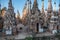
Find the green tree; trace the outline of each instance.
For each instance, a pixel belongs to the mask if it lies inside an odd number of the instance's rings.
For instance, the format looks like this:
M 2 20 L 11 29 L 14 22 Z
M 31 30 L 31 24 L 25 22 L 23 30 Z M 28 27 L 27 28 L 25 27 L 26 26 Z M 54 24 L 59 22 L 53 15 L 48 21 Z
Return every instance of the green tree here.
M 26 37 L 25 40 L 32 40 L 32 37 Z

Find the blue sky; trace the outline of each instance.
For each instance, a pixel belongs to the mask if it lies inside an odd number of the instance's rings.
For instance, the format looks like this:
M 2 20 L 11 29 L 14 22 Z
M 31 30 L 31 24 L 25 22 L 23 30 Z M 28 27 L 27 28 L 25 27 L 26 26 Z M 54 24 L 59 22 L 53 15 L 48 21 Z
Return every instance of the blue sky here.
M 12 0 L 13 5 L 15 13 L 17 13 L 17 10 L 19 10 L 21 16 L 22 16 L 22 12 L 25 4 L 26 2 L 26 0 Z M 1 5 L 2 9 L 3 7 L 7 7 L 8 9 L 8 4 L 9 0 L 0 0 Z M 44 8 L 47 9 L 48 5 L 48 0 L 44 0 Z M 41 8 L 42 3 L 41 0 L 37 0 L 38 2 L 38 6 L 41 11 L 42 6 Z M 56 0 L 56 9 L 58 10 L 59 6 L 58 8 L 59 2 L 59 0 Z M 54 6 L 54 2 L 55 0 L 52 0 L 52 8 Z M 33 6 L 33 4 L 34 0 L 31 0 Z

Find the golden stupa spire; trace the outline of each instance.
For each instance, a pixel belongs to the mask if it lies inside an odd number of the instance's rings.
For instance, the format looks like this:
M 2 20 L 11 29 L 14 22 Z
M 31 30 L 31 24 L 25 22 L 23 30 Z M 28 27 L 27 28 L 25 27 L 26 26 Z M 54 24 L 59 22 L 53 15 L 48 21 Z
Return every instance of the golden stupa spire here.
M 50 13 L 52 10 L 52 0 L 48 0 L 48 12 Z
M 44 11 L 44 0 L 42 0 L 42 14 Z
M 37 9 L 38 5 L 37 0 L 34 0 L 33 8 L 34 7 L 36 7 Z

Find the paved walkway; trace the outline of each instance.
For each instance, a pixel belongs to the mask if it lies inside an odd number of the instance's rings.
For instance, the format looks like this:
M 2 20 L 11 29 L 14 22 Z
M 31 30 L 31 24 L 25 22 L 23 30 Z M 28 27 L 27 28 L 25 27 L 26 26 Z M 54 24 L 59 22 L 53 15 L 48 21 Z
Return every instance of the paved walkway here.
M 55 35 L 49 32 L 44 33 L 36 34 L 36 37 L 40 37 L 47 36 L 53 36 Z
M 27 37 L 31 36 L 32 38 L 32 35 L 27 33 L 20 33 L 14 37 L 16 38 L 14 39 L 25 39 Z M 49 36 L 54 36 L 54 34 L 47 32 L 45 33 L 39 33 L 34 36 L 38 37 Z
M 13 38 L 17 40 L 18 39 L 25 39 L 25 38 L 30 36 L 31 38 L 32 36 L 33 35 L 26 33 L 19 33 L 18 35 L 14 36 L 7 36 L 0 39 L 2 40 L 7 38 L 8 39 L 13 39 Z M 48 32 L 45 33 L 39 33 L 34 36 L 38 37 L 49 36 L 55 35 Z
M 33 36 L 27 33 L 19 33 L 19 34 L 15 36 L 15 39 L 25 39 L 26 37 Z

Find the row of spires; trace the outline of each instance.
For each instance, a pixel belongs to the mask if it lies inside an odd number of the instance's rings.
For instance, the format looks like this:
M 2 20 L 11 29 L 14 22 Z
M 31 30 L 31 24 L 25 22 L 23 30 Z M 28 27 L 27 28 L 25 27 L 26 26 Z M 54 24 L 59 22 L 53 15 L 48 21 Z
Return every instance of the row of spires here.
M 48 10 L 49 8 L 52 12 L 52 0 L 48 0 Z M 34 0 L 33 7 L 39 8 L 38 7 L 38 5 L 37 0 Z M 31 5 L 31 0 L 27 0 L 27 1 L 25 5 L 26 8 L 27 2 L 29 2 L 30 1 L 29 5 L 30 3 L 30 7 Z M 44 7 L 44 0 L 42 0 L 42 10 Z M 55 0 L 54 5 L 56 8 L 56 0 Z M 59 2 L 59 6 L 60 8 L 60 4 Z
M 52 11 L 52 3 L 51 2 L 52 0 L 48 0 L 48 11 Z M 12 6 L 12 0 L 9 0 L 9 4 L 8 4 L 8 10 L 14 10 L 13 6 Z M 32 3 L 31 3 L 31 0 L 27 0 L 26 4 L 25 4 L 24 10 L 26 8 L 26 6 L 29 6 L 30 9 L 31 9 L 31 5 Z M 37 0 L 34 0 L 33 7 L 38 8 L 38 3 L 37 3 Z M 44 0 L 42 0 L 42 12 L 44 12 Z M 56 2 L 53 3 L 55 4 L 55 8 L 56 8 Z M 59 9 L 60 9 L 60 3 L 59 3 Z M 1 9 L 1 4 L 0 4 L 0 9 Z M 55 10 L 57 10 L 55 9 Z M 56 1 L 56 0 L 55 0 Z
M 31 9 L 31 4 L 32 4 L 31 0 L 27 0 L 25 4 L 24 9 L 26 9 L 27 7 L 28 10 Z M 46 11 L 51 12 L 52 10 L 52 0 L 48 0 L 48 10 Z M 13 10 L 12 1 L 13 0 L 9 0 L 9 2 L 8 9 Z M 34 8 L 38 8 L 38 5 L 37 0 L 34 0 L 33 7 Z M 42 12 L 44 12 L 44 0 L 42 0 Z M 56 0 L 55 0 L 54 4 L 55 6 L 54 10 L 56 10 Z M 59 4 L 59 10 L 60 8 L 60 2 Z
M 12 0 L 9 0 L 8 10 L 9 9 L 13 9 L 12 2 Z M 38 5 L 37 0 L 34 0 L 34 5 L 33 3 L 34 7 L 38 7 Z M 27 3 L 30 4 L 31 7 L 32 2 L 31 4 L 31 0 L 27 0 L 27 2 L 25 4 L 26 7 Z M 48 0 L 48 1 L 50 5 L 49 7 L 48 5 L 48 8 L 52 6 L 51 3 L 52 5 L 51 1 L 53 0 Z M 42 7 L 44 6 L 44 0 L 41 1 L 43 2 Z M 1 3 L 0 5 L 0 10 L 1 8 Z M 53 3 L 56 5 L 56 2 Z M 59 6 L 60 8 L 60 4 L 59 2 Z

